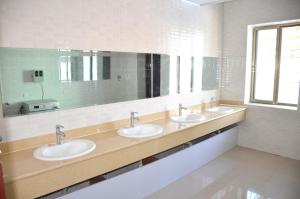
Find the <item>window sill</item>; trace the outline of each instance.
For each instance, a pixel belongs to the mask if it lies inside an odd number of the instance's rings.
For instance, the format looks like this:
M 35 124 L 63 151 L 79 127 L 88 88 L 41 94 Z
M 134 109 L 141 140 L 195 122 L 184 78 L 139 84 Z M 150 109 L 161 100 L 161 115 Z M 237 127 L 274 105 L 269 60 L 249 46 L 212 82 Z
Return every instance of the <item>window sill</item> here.
M 256 106 L 270 108 L 274 108 L 281 109 L 290 110 L 297 111 L 298 109 L 298 107 L 287 106 L 281 105 L 264 104 L 259 103 L 245 102 L 245 105 L 252 106 Z

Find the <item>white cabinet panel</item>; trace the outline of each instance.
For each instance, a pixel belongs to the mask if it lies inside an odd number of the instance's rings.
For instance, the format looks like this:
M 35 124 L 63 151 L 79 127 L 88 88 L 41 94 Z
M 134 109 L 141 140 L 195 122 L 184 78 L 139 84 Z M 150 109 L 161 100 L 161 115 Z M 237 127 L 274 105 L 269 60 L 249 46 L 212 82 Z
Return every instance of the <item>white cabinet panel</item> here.
M 60 199 L 76 199 L 82 198 L 97 199 L 101 198 L 110 199 L 120 199 L 122 198 L 139 199 L 143 198 L 161 189 L 171 183 L 186 175 L 194 170 L 199 168 L 205 164 L 219 156 L 237 145 L 237 127 L 236 127 L 223 133 L 206 140 L 190 147 L 147 165 L 112 178 L 98 183 L 83 189 L 74 192 L 64 196 Z

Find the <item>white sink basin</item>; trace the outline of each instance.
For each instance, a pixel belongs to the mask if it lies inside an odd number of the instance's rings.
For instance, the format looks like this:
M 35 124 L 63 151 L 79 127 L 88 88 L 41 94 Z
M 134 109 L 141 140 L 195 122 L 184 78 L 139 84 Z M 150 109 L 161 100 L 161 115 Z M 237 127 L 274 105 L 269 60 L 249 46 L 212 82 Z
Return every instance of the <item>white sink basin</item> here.
M 183 123 L 190 123 L 199 122 L 205 120 L 205 117 L 203 115 L 195 113 L 189 113 L 191 114 L 187 114 L 180 116 L 179 115 L 171 116 L 171 120 L 176 122 Z
M 135 138 L 143 138 L 148 137 L 155 136 L 163 132 L 163 128 L 157 125 L 151 124 L 144 124 L 142 125 L 138 125 L 132 128 L 131 127 L 123 128 L 119 129 L 118 132 L 119 135 L 124 137 Z
M 45 145 L 38 148 L 34 151 L 34 157 L 40 160 L 51 161 L 65 160 L 74 158 L 82 156 L 87 154 L 91 152 L 96 148 L 96 144 L 92 141 L 83 139 L 76 139 L 74 140 L 66 141 L 59 145 L 51 144 L 53 145 Z
M 230 113 L 234 111 L 234 109 L 230 107 L 224 106 L 218 106 L 211 108 L 207 110 L 208 112 L 223 113 Z

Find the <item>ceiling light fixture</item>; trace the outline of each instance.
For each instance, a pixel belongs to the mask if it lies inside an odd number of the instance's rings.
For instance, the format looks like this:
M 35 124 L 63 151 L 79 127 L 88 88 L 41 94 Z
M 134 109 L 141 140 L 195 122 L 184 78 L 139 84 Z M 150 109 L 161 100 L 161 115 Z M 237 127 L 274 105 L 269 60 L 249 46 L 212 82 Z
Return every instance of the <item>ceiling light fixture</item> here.
M 191 4 L 197 6 L 202 6 L 212 4 L 222 3 L 224 2 L 233 1 L 231 0 L 181 0 L 183 1 Z

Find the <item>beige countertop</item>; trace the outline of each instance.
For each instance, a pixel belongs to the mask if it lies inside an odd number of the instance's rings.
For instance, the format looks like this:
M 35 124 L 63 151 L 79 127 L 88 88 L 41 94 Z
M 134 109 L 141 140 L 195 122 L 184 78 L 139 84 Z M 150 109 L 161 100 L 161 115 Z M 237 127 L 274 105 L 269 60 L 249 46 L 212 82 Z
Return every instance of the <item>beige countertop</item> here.
M 1 155 L 0 160 L 3 167 L 4 179 L 5 187 L 8 198 L 28 198 L 37 197 L 74 184 L 116 169 L 142 159 L 192 140 L 224 127 L 237 122 L 244 120 L 246 107 L 233 106 L 234 112 L 226 114 L 202 112 L 206 119 L 204 121 L 196 123 L 187 123 L 181 124 L 171 121 L 166 117 L 156 119 L 154 114 L 148 119 L 149 123 L 156 124 L 163 127 L 163 133 L 154 137 L 138 139 L 136 138 L 127 138 L 119 136 L 116 129 L 106 129 L 102 126 L 89 128 L 88 126 L 83 131 L 89 131 L 89 135 L 80 135 L 81 138 L 92 140 L 96 143 L 96 149 L 87 155 L 74 159 L 62 161 L 44 161 L 38 160 L 33 157 L 33 152 L 36 147 L 15 151 Z M 77 132 L 70 138 L 67 133 L 67 139 L 71 139 L 81 134 Z M 124 120 L 119 125 L 124 125 Z M 194 112 L 200 112 L 195 109 Z

